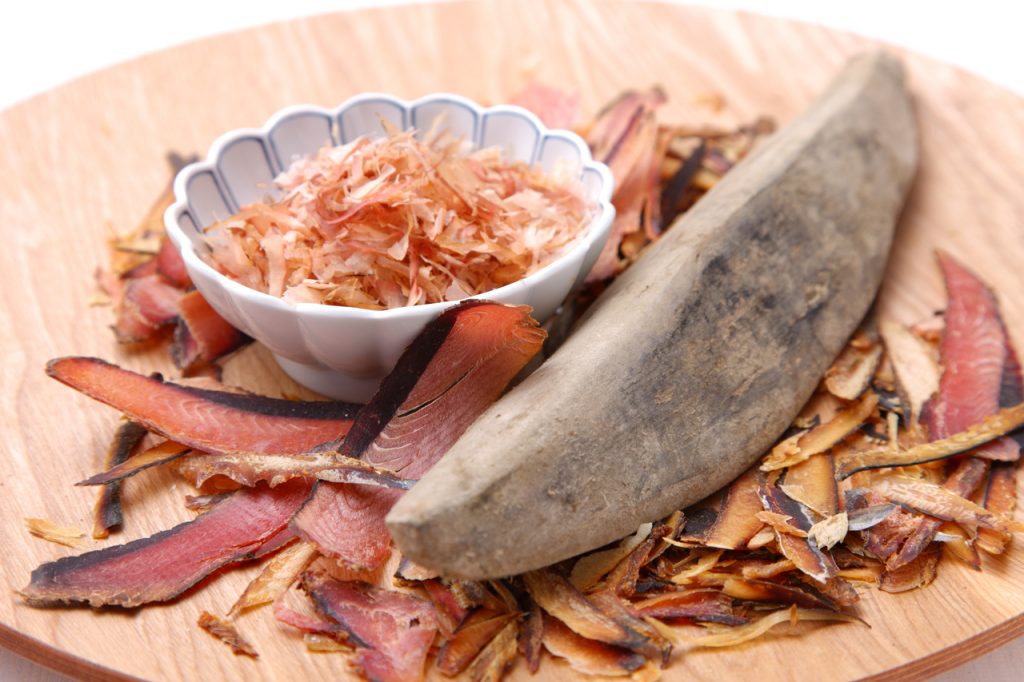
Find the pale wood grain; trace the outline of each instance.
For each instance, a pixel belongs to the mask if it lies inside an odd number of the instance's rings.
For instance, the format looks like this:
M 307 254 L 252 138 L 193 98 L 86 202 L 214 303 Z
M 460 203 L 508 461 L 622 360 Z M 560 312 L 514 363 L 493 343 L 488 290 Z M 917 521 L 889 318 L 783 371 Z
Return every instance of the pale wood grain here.
M 0 278 L 0 426 L 0 545 L 6 554 L 0 569 L 7 591 L 0 601 L 0 644 L 68 674 L 97 680 L 132 676 L 173 680 L 345 678 L 348 674 L 343 656 L 306 653 L 298 636 L 278 626 L 264 609 L 241 618 L 240 627 L 262 653 L 258 662 L 236 657 L 194 625 L 202 609 L 224 612 L 254 573 L 253 567 L 222 573 L 175 603 L 128 613 L 27 609 L 15 593 L 38 563 L 66 555 L 69 550 L 30 538 L 20 522 L 23 516 L 40 516 L 88 529 L 94 493 L 71 485 L 97 469 L 117 415 L 43 377 L 44 360 L 62 354 L 94 354 L 138 370 L 171 369 L 161 352 L 127 353 L 112 343 L 108 309 L 86 307 L 93 269 L 104 262 L 106 231 L 132 227 L 167 180 L 166 150 L 203 151 L 218 134 L 234 127 L 259 125 L 278 108 L 303 101 L 331 106 L 363 90 L 383 90 L 409 97 L 446 89 L 496 103 L 522 83 L 524 67 L 533 65 L 542 80 L 581 91 L 584 108 L 591 111 L 623 88 L 661 83 L 671 96 L 664 120 L 731 125 L 767 113 L 784 122 L 807 103 L 847 56 L 871 44 L 862 38 L 781 20 L 660 5 L 529 0 L 377 9 L 273 25 L 176 48 L 84 78 L 0 114 Z M 1024 337 L 1024 134 L 1024 101 L 951 67 L 905 53 L 918 106 L 923 141 L 922 172 L 899 232 L 879 306 L 883 315 L 910 322 L 928 315 L 944 302 L 932 249 L 945 247 L 973 265 L 998 289 L 1013 337 Z M 873 626 L 841 625 L 813 630 L 799 637 L 777 636 L 733 650 L 690 652 L 666 673 L 665 679 L 722 680 L 756 672 L 766 679 L 807 680 L 935 674 L 1024 632 L 1024 553 L 1017 543 L 1005 557 L 987 561 L 982 574 L 945 562 L 934 586 L 904 595 L 868 593 L 857 611 Z M 96 547 L 149 534 L 190 517 L 181 504 L 188 487 L 167 472 L 147 472 L 126 485 L 127 530 Z M 296 391 L 261 348 L 251 348 L 229 364 L 228 379 L 265 392 Z M 694 103 L 711 91 L 723 94 L 729 105 L 718 114 Z M 542 677 L 561 680 L 568 671 L 548 660 Z M 512 677 L 530 679 L 520 664 Z

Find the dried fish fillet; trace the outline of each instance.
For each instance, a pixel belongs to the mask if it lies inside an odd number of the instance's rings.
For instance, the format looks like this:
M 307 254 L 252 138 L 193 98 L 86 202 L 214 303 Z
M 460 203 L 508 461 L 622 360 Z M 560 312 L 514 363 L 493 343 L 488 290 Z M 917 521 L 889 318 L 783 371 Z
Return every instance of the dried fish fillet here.
M 96 358 L 66 357 L 52 360 L 47 364 L 47 374 L 94 399 L 114 407 L 140 423 L 174 441 L 206 452 L 267 451 L 280 453 L 307 452 L 324 443 L 336 440 L 345 433 L 359 407 L 348 403 L 324 401 L 294 401 L 205 389 L 171 383 L 134 373 Z
M 253 557 L 287 525 L 288 521 L 308 495 L 309 483 L 299 480 L 271 489 L 265 487 L 243 490 L 193 520 L 144 539 L 60 559 L 41 565 L 32 572 L 31 583 L 20 593 L 29 604 L 37 606 L 85 602 L 94 607 L 109 605 L 132 607 L 173 598 L 222 566 Z

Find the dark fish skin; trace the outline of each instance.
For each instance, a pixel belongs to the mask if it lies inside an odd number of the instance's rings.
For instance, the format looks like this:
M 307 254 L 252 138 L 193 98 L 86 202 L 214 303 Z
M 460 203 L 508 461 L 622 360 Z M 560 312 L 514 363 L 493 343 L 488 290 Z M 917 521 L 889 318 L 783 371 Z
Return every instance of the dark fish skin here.
M 123 522 L 120 482 L 111 482 L 103 486 L 99 491 L 93 514 L 94 519 L 93 536 L 96 540 L 108 537 L 111 529 L 119 528 Z M 120 465 L 131 457 L 147 433 L 146 429 L 140 424 L 126 420 L 119 425 L 108 451 L 105 464 L 108 469 Z
M 722 487 L 749 467 L 787 427 L 867 311 L 881 281 L 894 229 L 917 167 L 917 130 L 900 62 L 880 52 L 854 58 L 814 105 L 739 164 L 596 301 L 576 330 L 543 366 L 489 409 L 389 513 L 387 523 L 402 553 L 421 565 L 452 576 L 478 579 L 515 574 L 563 560 L 633 532 L 639 525 L 689 505 Z

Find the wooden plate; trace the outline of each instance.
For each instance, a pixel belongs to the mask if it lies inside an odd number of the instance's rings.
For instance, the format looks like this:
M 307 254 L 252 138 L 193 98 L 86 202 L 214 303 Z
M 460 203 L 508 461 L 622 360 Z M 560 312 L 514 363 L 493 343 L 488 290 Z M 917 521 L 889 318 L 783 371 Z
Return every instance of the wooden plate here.
M 662 120 L 731 125 L 765 113 L 785 122 L 812 98 L 846 57 L 870 45 L 869 41 L 827 29 L 753 16 L 660 5 L 529 1 L 427 5 L 339 14 L 273 25 L 175 48 L 83 78 L 0 114 L 0 223 L 2 227 L 0 313 L 2 457 L 0 461 L 0 541 L 5 598 L 0 599 L 0 643 L 50 667 L 84 678 L 135 676 L 173 680 L 333 678 L 349 675 L 342 655 L 307 654 L 299 637 L 278 627 L 265 609 L 245 616 L 239 624 L 262 654 L 258 661 L 236 657 L 194 625 L 201 609 L 224 612 L 254 572 L 252 568 L 225 572 L 173 604 L 136 611 L 40 610 L 23 606 L 15 593 L 38 563 L 69 554 L 67 549 L 29 537 L 21 520 L 30 515 L 88 529 L 94 492 L 71 485 L 97 469 L 117 415 L 44 377 L 44 361 L 63 354 L 97 355 L 141 371 L 171 370 L 162 353 L 129 354 L 116 347 L 109 332 L 110 310 L 87 307 L 94 269 L 106 261 L 105 235 L 134 226 L 168 179 L 167 150 L 203 151 L 222 130 L 259 125 L 282 105 L 304 102 L 332 105 L 357 92 L 382 89 L 408 98 L 443 89 L 495 103 L 519 86 L 528 67 L 547 82 L 579 90 L 589 112 L 623 89 L 661 82 L 671 97 Z M 956 69 L 913 54 L 904 54 L 917 100 L 923 147 L 921 174 L 900 230 L 880 304 L 882 315 L 917 321 L 944 304 L 932 249 L 947 248 L 977 268 L 1003 295 L 1004 312 L 1018 345 L 1024 338 L 1024 100 Z M 797 637 L 779 635 L 733 650 L 692 652 L 666 672 L 665 679 L 728 679 L 754 665 L 764 679 L 829 679 L 935 673 L 999 645 L 1024 631 L 1024 552 L 1018 544 L 1006 556 L 987 561 L 982 574 L 945 561 L 932 588 L 900 595 L 867 593 L 858 611 L 872 626 L 824 626 Z M 181 502 L 187 486 L 160 472 L 139 476 L 126 486 L 127 529 L 113 543 L 149 534 L 189 517 Z M 260 348 L 252 348 L 230 364 L 227 379 L 267 392 L 295 391 Z M 567 670 L 549 661 L 542 677 L 562 679 Z M 721 112 L 706 105 L 713 93 L 725 99 Z M 512 677 L 529 678 L 520 664 Z

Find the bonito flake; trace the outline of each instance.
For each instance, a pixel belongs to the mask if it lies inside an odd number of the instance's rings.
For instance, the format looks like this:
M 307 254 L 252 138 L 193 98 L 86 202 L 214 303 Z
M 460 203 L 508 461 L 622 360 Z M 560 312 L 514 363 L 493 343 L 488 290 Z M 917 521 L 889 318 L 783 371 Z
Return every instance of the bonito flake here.
M 460 299 L 516 282 L 571 250 L 583 233 L 592 212 L 576 176 L 578 168 L 561 168 L 550 174 L 521 162 L 507 160 L 498 146 L 465 152 L 465 142 L 433 129 L 420 138 L 414 131 L 390 131 L 376 139 L 361 138 L 340 146 L 322 148 L 316 155 L 298 160 L 274 181 L 282 193 L 279 201 L 252 203 L 232 217 L 206 228 L 207 260 L 221 272 L 251 288 L 291 301 L 380 309 Z

